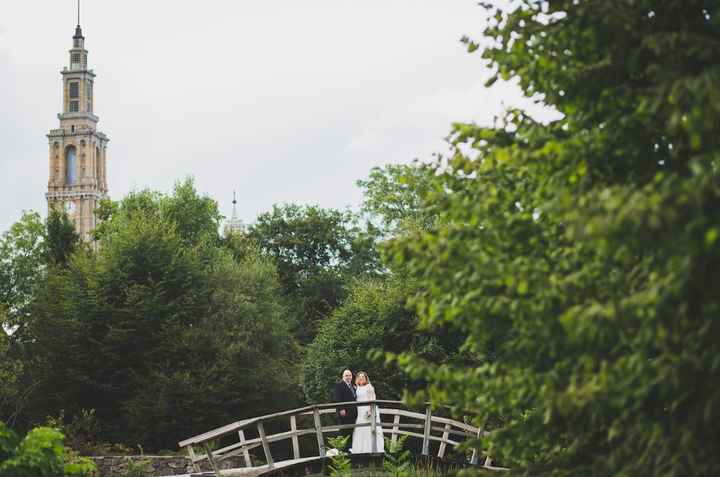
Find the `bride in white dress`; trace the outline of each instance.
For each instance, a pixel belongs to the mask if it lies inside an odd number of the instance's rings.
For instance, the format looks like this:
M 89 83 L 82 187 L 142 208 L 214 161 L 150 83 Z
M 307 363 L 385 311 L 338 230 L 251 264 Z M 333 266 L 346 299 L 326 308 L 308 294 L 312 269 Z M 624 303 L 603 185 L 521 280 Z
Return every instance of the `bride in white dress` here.
M 373 452 L 372 445 L 373 441 L 372 430 L 370 426 L 355 427 L 353 434 L 351 451 L 353 454 Z M 369 380 L 367 374 L 363 372 L 359 372 L 356 377 L 356 385 L 357 401 L 371 401 L 376 399 L 375 391 Z M 376 453 L 384 453 L 384 443 L 382 427 L 380 425 L 380 415 L 379 408 L 375 405 L 375 418 L 377 422 L 375 440 L 376 438 Z M 356 422 L 358 424 L 371 422 L 371 411 L 370 406 L 358 406 L 358 414 Z

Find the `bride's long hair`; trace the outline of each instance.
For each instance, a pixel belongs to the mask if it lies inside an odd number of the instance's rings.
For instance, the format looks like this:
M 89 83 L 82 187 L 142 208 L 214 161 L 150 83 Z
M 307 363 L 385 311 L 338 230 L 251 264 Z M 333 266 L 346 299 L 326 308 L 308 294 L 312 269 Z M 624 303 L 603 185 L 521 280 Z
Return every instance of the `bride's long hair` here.
M 369 377 L 366 372 L 362 371 L 360 371 L 356 374 L 356 378 L 355 380 L 357 385 L 357 382 L 361 375 L 362 376 L 365 378 L 366 384 L 372 387 Z

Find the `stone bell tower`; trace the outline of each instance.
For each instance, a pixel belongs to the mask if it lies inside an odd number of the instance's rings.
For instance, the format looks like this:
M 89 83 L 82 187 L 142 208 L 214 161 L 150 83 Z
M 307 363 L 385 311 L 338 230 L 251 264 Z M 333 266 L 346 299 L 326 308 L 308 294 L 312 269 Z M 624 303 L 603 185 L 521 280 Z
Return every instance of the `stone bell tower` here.
M 87 65 L 88 52 L 85 47 L 78 13 L 78 22 L 73 39 L 73 47 L 69 51 L 69 66 L 64 67 L 61 73 L 63 80 L 63 111 L 58 114 L 59 128 L 51 130 L 47 136 L 49 140 L 49 176 L 47 198 L 48 208 L 63 207 L 75 224 L 76 231 L 81 238 L 87 240 L 96 223 L 94 212 L 98 201 L 107 195 L 106 165 L 106 152 L 109 138 L 97 129 L 98 118 L 93 111 L 95 73 Z

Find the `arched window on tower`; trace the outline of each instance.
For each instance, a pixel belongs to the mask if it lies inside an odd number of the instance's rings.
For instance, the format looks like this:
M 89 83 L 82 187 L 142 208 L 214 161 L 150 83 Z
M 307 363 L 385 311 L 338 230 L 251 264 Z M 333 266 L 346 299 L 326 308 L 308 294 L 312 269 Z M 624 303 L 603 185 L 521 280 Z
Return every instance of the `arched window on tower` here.
M 73 185 L 76 183 L 77 165 L 77 152 L 75 146 L 70 145 L 66 147 L 65 152 L 65 179 L 66 185 Z

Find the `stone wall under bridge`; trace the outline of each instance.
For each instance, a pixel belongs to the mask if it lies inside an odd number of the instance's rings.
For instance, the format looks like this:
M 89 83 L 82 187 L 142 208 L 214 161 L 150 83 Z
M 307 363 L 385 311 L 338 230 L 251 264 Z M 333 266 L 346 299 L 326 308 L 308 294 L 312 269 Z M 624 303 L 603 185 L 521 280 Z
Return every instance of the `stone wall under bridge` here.
M 137 477 L 139 474 L 145 477 L 160 477 L 176 475 L 191 474 L 193 470 L 190 459 L 185 456 L 166 456 L 137 455 L 133 456 L 99 456 L 89 457 L 95 464 L 97 469 L 93 477 L 122 477 L 129 476 L 132 470 L 132 477 Z M 222 469 L 243 467 L 244 463 L 239 459 L 228 458 L 219 465 Z M 207 463 L 203 462 L 200 468 L 204 471 L 211 471 Z M 141 474 L 139 470 L 144 470 Z
M 129 475 L 137 475 L 138 469 L 146 469 L 142 474 L 147 474 L 147 477 L 160 477 L 164 476 L 186 474 L 191 471 L 189 458 L 183 456 L 95 456 L 90 458 L 95 464 L 97 469 L 93 477 L 117 477 Z

